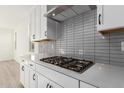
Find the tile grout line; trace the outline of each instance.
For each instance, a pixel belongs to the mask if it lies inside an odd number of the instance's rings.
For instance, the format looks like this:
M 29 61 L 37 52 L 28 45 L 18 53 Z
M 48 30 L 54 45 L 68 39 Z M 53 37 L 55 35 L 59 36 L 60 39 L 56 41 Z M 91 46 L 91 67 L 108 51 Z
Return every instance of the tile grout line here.
M 109 65 L 110 63 L 110 32 L 109 34 Z
M 96 21 L 97 21 L 95 17 L 96 13 L 95 15 L 96 11 L 95 10 L 94 15 L 94 63 L 95 61 L 95 51 L 96 53 L 95 48 L 95 37 L 96 25 Z
M 74 54 L 74 58 L 76 54 L 75 53 L 75 17 L 73 20 L 74 25 L 73 23 L 73 44 Z
M 82 17 L 83 23 L 82 21 L 83 27 L 83 33 L 82 31 L 83 35 L 82 45 L 83 49 L 83 56 L 82 54 L 84 60 L 84 15 L 82 15 Z

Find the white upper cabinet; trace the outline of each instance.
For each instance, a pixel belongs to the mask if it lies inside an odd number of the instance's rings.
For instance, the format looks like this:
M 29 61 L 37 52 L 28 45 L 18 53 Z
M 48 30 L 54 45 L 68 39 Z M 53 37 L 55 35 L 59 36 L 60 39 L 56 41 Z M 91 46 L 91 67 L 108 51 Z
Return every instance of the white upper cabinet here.
M 122 5 L 98 5 L 97 8 L 97 25 L 98 31 L 103 30 L 111 29 L 124 27 L 124 20 L 123 22 L 124 16 L 124 6 Z
M 47 6 L 45 5 L 41 5 L 41 31 L 40 38 L 46 38 L 47 30 L 47 17 L 44 16 L 44 15 L 47 11 Z
M 39 41 L 40 40 L 44 39 L 48 39 L 55 40 L 56 38 L 57 23 L 58 24 L 60 24 L 44 16 L 47 12 L 47 6 L 46 5 L 42 5 L 41 8 L 41 30 L 39 35 L 40 35 Z
M 30 17 L 29 23 L 30 21 L 29 25 L 30 23 L 29 27 L 30 25 L 29 29 L 30 27 L 31 39 L 32 40 L 36 39 L 36 35 L 35 24 L 36 19 L 35 18 L 35 8 L 33 8 L 31 12 L 29 17 Z
M 30 26 L 31 36 L 31 41 L 40 41 L 46 39 L 44 40 L 49 39 L 54 40 L 56 36 L 55 33 L 56 35 L 57 22 L 54 21 L 49 19 L 43 15 L 46 13 L 47 13 L 47 6 L 45 5 L 38 5 L 40 6 L 35 6 L 32 10 L 30 14 L 30 24 L 31 28 Z
M 102 5 L 98 5 L 97 8 L 97 29 L 98 31 L 102 29 L 103 23 L 103 6 Z
M 35 16 L 36 22 L 35 20 L 36 24 L 35 22 L 36 28 L 36 39 L 39 39 L 40 37 L 41 32 L 40 34 L 41 30 L 41 14 L 42 16 L 41 11 L 41 6 L 37 6 L 35 9 L 36 18 Z

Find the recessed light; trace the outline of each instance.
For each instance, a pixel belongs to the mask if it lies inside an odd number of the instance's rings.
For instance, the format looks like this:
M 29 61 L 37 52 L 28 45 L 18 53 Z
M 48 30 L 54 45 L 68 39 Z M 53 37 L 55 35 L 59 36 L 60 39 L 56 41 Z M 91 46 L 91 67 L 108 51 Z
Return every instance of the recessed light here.
M 52 16 L 55 16 L 55 13 L 53 13 Z

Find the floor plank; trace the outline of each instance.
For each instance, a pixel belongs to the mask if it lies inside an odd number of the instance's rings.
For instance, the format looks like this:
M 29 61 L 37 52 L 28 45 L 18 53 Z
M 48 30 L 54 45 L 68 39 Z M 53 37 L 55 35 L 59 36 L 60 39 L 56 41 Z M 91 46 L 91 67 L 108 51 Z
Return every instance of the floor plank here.
M 17 62 L 13 61 L 4 61 L 0 62 L 0 88 L 22 88 L 23 87 L 20 82 L 20 77 L 19 64 Z

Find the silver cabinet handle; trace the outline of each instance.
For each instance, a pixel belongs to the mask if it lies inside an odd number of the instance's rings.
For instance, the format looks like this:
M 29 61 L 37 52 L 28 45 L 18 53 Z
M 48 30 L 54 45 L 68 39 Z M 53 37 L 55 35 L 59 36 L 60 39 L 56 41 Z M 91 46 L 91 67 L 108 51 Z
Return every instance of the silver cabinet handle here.
M 30 66 L 33 66 L 33 64 L 30 64 Z
M 47 36 L 47 31 L 45 31 L 45 36 Z
M 53 88 L 52 84 L 51 86 L 50 84 L 49 88 Z
M 47 83 L 46 88 L 49 88 L 49 83 Z
M 24 70 L 24 66 L 23 65 L 21 69 L 22 69 L 23 72 Z
M 33 34 L 33 39 L 35 39 L 35 34 Z
M 37 75 L 33 74 L 33 80 L 36 80 L 35 76 Z
M 101 25 L 101 16 L 103 15 L 99 14 L 99 18 L 98 19 L 99 25 Z

